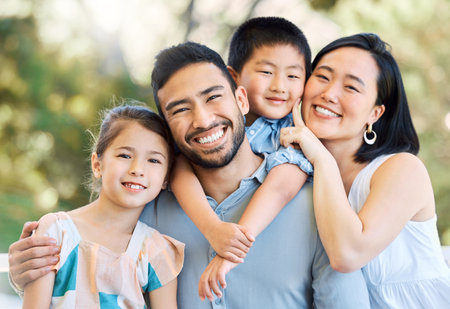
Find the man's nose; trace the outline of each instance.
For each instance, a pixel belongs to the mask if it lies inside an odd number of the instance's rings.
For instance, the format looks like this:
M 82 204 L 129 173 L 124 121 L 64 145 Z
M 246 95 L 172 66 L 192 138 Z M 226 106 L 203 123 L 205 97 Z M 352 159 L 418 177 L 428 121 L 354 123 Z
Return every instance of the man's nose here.
M 215 118 L 215 116 L 213 112 L 209 109 L 206 107 L 202 106 L 200 107 L 196 107 L 193 112 L 193 127 L 196 128 L 207 128 L 211 125 L 210 124 L 214 122 Z

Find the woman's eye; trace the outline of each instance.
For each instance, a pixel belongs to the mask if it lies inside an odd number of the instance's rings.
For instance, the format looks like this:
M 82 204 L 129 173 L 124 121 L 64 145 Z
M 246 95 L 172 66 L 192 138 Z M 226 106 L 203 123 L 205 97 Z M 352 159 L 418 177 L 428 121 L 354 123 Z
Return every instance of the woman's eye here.
M 322 79 L 328 81 L 329 79 L 324 75 L 320 74 L 316 74 L 316 76 L 320 79 Z
M 359 89 L 356 88 L 356 87 L 350 85 L 346 86 L 346 87 L 352 91 L 359 92 L 360 92 Z

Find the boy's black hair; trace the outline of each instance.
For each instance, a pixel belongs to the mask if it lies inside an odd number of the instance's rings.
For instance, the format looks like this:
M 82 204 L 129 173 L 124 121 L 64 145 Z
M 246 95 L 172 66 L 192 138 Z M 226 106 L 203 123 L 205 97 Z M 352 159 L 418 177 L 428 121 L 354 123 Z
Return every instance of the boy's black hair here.
M 291 22 L 281 17 L 257 17 L 248 20 L 239 26 L 233 35 L 230 44 L 228 60 L 228 65 L 232 67 L 237 73 L 240 73 L 244 65 L 250 58 L 255 49 L 264 46 L 272 46 L 280 44 L 288 44 L 295 48 L 304 56 L 306 79 L 308 79 L 311 73 L 311 51 L 306 38 L 302 31 L 295 25 Z
M 222 58 L 218 53 L 204 45 L 192 42 L 186 42 L 178 45 L 170 47 L 161 51 L 156 57 L 156 61 L 152 73 L 151 82 L 155 103 L 161 116 L 164 117 L 162 113 L 160 103 L 157 94 L 160 88 L 161 89 L 174 73 L 187 66 L 192 64 L 205 62 L 206 63 L 211 63 L 221 70 L 225 77 L 228 81 L 233 94 L 237 87 L 235 82 L 229 72 Z
M 419 140 L 413 125 L 409 110 L 407 99 L 402 80 L 401 74 L 396 61 L 388 49 L 389 45 L 380 39 L 376 34 L 368 33 L 362 33 L 345 37 L 336 40 L 330 43 L 321 50 L 316 56 L 312 64 L 313 71 L 318 64 L 321 58 L 328 53 L 339 48 L 346 47 L 355 47 L 368 51 L 377 64 L 379 71 L 377 81 L 377 94 L 376 105 L 385 105 L 385 111 L 378 121 L 373 124 L 373 129 L 377 134 L 376 142 L 371 146 L 364 142 L 355 155 L 355 162 L 368 162 L 381 155 L 402 152 L 408 152 L 413 154 L 417 154 L 419 150 Z

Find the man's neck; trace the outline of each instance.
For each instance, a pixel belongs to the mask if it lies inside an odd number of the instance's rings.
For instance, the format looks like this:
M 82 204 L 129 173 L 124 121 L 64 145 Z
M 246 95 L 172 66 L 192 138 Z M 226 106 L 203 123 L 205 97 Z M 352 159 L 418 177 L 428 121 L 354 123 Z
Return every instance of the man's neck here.
M 210 196 L 220 203 L 239 187 L 241 180 L 252 175 L 261 164 L 263 159 L 252 152 L 247 138 L 245 138 L 234 158 L 230 163 L 223 167 L 214 169 L 197 166 L 193 166 L 196 174 L 207 196 Z

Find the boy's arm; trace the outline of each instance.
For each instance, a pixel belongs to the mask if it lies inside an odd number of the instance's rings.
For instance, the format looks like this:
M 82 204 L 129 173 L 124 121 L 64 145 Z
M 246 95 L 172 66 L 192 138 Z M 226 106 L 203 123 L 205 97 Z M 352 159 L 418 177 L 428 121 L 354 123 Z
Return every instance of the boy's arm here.
M 249 203 L 238 224 L 245 226 L 252 235 L 256 236 L 268 226 L 283 208 L 298 192 L 305 182 L 307 178 L 307 174 L 300 169 L 297 165 L 287 163 L 276 166 L 270 170 L 266 178 L 262 184 L 257 190 Z
M 176 163 L 172 173 L 171 182 L 171 187 L 178 202 L 189 217 L 206 238 L 217 253 L 221 256 L 233 262 L 242 262 L 245 256 L 252 244 L 252 240 L 251 236 L 246 236 L 244 228 L 232 223 L 222 222 L 211 208 L 201 185 L 194 173 L 190 164 L 181 154 L 176 158 Z

